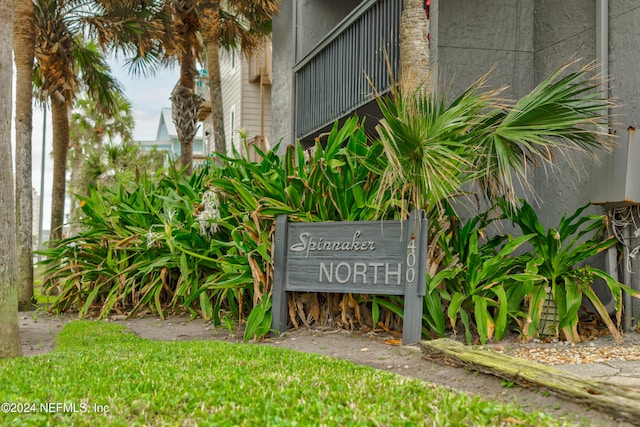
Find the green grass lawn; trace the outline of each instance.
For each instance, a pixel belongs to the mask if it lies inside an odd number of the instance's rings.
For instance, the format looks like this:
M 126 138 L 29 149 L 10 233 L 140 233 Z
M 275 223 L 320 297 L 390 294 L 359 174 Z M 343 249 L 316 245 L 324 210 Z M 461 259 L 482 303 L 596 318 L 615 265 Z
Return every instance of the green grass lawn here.
M 65 326 L 58 337 L 56 350 L 48 354 L 0 361 L 0 403 L 5 403 L 0 414 L 0 425 L 39 425 L 124 426 L 138 425 L 201 426 L 353 426 L 447 426 L 527 425 L 536 426 L 571 425 L 547 414 L 526 412 L 514 405 L 500 404 L 461 394 L 417 380 L 323 356 L 262 345 L 204 341 L 163 342 L 140 339 L 122 326 L 93 321 L 74 321 Z M 6 413 L 6 409 L 19 410 L 23 413 Z

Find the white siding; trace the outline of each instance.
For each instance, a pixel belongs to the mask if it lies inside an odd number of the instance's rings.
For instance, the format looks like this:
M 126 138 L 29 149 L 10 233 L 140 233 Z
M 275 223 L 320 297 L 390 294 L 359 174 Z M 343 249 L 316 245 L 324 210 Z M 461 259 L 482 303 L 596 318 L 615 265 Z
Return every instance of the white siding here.
M 230 111 L 230 107 L 241 104 L 241 67 L 236 58 L 236 67 L 232 69 L 232 52 L 221 49 L 220 56 L 220 67 L 224 117 L 227 152 L 231 154 L 231 141 L 239 139 L 237 133 L 238 129 L 242 126 L 242 116 L 241 109 L 236 108 L 235 119 L 236 128 L 231 130 Z
M 247 130 L 248 138 L 251 141 L 255 136 L 260 135 L 261 109 L 260 82 L 250 83 L 248 71 L 249 67 L 246 60 L 241 64 L 243 65 L 242 100 L 241 108 L 242 124 L 243 128 Z M 267 138 L 271 131 L 270 127 L 271 121 L 271 104 L 270 99 L 271 89 L 271 85 L 264 85 L 264 98 L 263 102 L 264 112 L 264 136 Z
M 235 61 L 235 67 L 232 67 L 232 52 L 221 49 L 220 54 L 220 70 L 225 133 L 227 150 L 228 154 L 232 153 L 232 140 L 235 144 L 236 150 L 243 152 L 238 130 L 246 131 L 247 141 L 251 143 L 260 135 L 261 125 L 261 107 L 260 82 L 249 82 L 249 61 L 236 52 Z M 264 85 L 264 99 L 262 105 L 264 109 L 264 130 L 263 135 L 266 139 L 270 135 L 272 115 L 271 110 L 271 85 Z M 206 143 L 207 138 L 206 131 L 210 132 L 210 149 L 214 148 L 212 120 L 210 115 L 203 124 L 204 131 L 203 135 Z M 232 130 L 231 116 L 232 106 L 234 110 L 234 121 L 235 125 Z

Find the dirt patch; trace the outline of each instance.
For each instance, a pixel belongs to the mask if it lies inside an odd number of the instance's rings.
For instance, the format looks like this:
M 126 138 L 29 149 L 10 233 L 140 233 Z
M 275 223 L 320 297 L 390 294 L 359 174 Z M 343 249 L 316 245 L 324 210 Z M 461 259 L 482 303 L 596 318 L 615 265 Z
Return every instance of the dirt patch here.
M 567 401 L 556 395 L 508 384 L 495 377 L 468 371 L 464 369 L 440 365 L 423 359 L 418 346 L 396 346 L 397 339 L 385 333 L 363 333 L 340 330 L 301 329 L 288 332 L 280 337 L 266 340 L 260 344 L 286 348 L 309 353 L 315 353 L 346 360 L 449 387 L 474 395 L 505 402 L 515 402 L 525 409 L 543 410 L 559 418 L 569 417 L 577 421 L 588 420 L 590 425 L 614 426 L 631 426 L 613 419 L 607 415 L 589 409 L 584 406 Z M 201 319 L 191 320 L 187 317 L 169 317 L 164 320 L 150 316 L 128 319 L 123 316 L 114 316 L 105 321 L 126 325 L 142 338 L 157 340 L 221 340 L 240 343 L 242 339 L 242 331 L 232 328 L 217 328 Z M 55 348 L 55 337 L 65 324 L 74 319 L 74 315 L 51 316 L 42 312 L 21 312 L 19 319 L 23 353 L 26 357 L 48 352 Z

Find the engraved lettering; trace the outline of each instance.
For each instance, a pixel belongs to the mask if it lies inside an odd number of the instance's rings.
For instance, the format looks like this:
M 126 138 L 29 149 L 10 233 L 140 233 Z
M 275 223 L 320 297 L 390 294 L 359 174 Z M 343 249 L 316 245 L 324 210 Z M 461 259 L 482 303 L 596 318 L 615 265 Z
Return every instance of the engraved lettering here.
M 353 266 L 353 283 L 357 283 L 357 277 L 361 277 L 361 283 L 366 284 L 367 282 L 366 274 L 367 270 L 367 264 L 365 263 L 360 263 L 356 262 Z
M 307 246 L 307 241 L 306 241 L 310 234 L 306 232 L 299 234 L 299 238 L 300 242 L 295 244 L 290 247 L 290 250 L 296 252 L 305 250 Z
M 345 262 L 340 262 L 336 267 L 335 273 L 335 277 L 337 282 L 343 284 L 348 282 L 351 276 L 351 265 Z M 346 269 L 346 276 L 340 277 L 340 271 L 341 267 L 345 267 L 343 268 Z
M 397 264 L 398 269 L 394 272 L 390 270 L 390 264 L 387 263 L 385 266 L 385 284 L 389 284 L 390 283 L 389 278 L 390 280 L 390 276 L 396 276 L 398 285 L 400 284 L 401 276 L 401 263 Z
M 307 259 L 311 251 L 312 252 L 347 251 L 375 251 L 376 249 L 374 241 L 359 240 L 362 231 L 355 231 L 351 240 L 325 240 L 323 237 L 316 239 L 308 232 L 299 233 L 298 242 L 291 245 L 289 249 L 293 252 L 304 252 Z
M 330 263 L 330 269 L 328 272 L 324 262 L 320 262 L 319 282 L 323 282 L 323 273 L 325 274 L 324 275 L 327 279 L 328 283 L 332 283 L 333 281 L 333 262 Z
M 369 266 L 372 266 L 374 269 L 374 275 L 373 273 L 374 282 L 372 283 L 377 284 L 378 282 L 378 267 L 381 267 L 385 265 L 384 263 L 370 263 Z

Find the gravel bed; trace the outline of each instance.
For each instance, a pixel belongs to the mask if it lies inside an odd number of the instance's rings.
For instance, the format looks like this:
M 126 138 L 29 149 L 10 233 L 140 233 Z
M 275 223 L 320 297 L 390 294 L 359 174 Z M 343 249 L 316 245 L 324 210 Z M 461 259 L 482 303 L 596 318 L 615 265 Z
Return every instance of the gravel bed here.
M 600 363 L 619 360 L 624 361 L 640 361 L 640 333 L 636 332 L 624 334 L 624 343 L 618 345 L 609 334 L 576 344 L 571 344 L 565 341 L 558 341 L 544 342 L 537 340 L 525 344 L 514 341 L 486 345 L 482 347 L 487 350 L 550 365 L 581 364 Z

